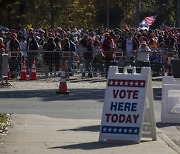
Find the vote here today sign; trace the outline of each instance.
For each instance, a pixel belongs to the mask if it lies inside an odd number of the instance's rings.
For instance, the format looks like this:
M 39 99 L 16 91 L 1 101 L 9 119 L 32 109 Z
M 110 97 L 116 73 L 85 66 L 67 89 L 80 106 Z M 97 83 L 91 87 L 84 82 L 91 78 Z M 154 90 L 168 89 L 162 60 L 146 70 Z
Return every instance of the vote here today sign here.
M 104 104 L 102 117 L 100 133 L 100 137 L 99 139 L 100 141 L 105 139 L 114 140 L 127 140 L 131 141 L 140 142 L 141 133 L 142 129 L 143 117 L 145 105 L 146 89 L 147 88 L 146 83 L 146 77 L 139 75 L 127 74 L 117 74 L 115 73 L 114 75 L 110 75 L 107 80 L 107 84 L 106 88 Z

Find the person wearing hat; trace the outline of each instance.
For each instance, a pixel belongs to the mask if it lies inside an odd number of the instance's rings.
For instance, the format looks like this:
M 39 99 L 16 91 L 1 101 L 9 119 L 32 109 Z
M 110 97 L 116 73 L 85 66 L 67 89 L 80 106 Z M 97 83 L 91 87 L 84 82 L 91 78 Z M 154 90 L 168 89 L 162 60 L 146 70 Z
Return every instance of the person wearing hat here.
M 11 35 L 11 39 L 10 39 L 8 48 L 9 48 L 10 53 L 14 53 L 13 57 L 12 55 L 11 58 L 9 60 L 9 67 L 11 72 L 19 72 L 20 70 L 20 64 L 21 66 L 19 56 L 19 51 L 20 47 L 19 42 L 17 39 L 17 35 L 14 31 Z M 11 52 L 12 51 L 14 52 Z
M 105 57 L 105 65 L 106 77 L 107 75 L 107 74 L 109 67 L 111 64 L 111 62 L 114 62 L 114 58 L 115 52 L 114 53 L 116 46 L 115 41 L 113 37 L 109 33 L 105 33 L 104 35 L 105 37 L 103 42 L 102 43 L 102 47 L 103 53 Z
M 17 34 L 16 33 L 12 33 L 11 35 L 11 39 L 9 43 L 9 50 L 12 51 L 18 51 L 19 49 L 19 41 L 17 39 Z
M 148 46 L 146 42 L 147 41 L 142 41 L 141 45 L 140 46 L 137 50 L 137 54 L 136 52 L 137 56 L 136 67 L 149 67 L 149 63 L 150 65 L 149 61 L 149 57 L 151 50 Z
M 27 50 L 38 50 L 38 48 L 39 46 L 37 41 L 34 36 L 34 32 L 30 30 L 28 34 L 27 43 Z

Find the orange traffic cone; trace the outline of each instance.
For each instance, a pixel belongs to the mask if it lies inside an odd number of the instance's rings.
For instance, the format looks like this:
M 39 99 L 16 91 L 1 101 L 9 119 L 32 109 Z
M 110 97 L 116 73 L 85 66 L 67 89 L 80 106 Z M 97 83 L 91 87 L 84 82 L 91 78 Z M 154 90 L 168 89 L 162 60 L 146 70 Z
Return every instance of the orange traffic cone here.
M 23 61 L 21 65 L 21 71 L 20 80 L 27 80 L 27 76 L 26 67 L 25 61 Z
M 67 83 L 66 82 L 65 69 L 66 71 L 65 67 L 62 67 L 61 72 L 61 77 L 58 91 L 55 92 L 58 94 L 69 94 L 70 93 L 67 89 Z
M 9 63 L 8 65 L 8 80 L 11 80 L 11 76 L 9 67 Z
M 36 80 L 37 79 L 36 70 L 35 60 L 33 60 L 32 68 L 31 71 L 30 76 L 30 80 Z

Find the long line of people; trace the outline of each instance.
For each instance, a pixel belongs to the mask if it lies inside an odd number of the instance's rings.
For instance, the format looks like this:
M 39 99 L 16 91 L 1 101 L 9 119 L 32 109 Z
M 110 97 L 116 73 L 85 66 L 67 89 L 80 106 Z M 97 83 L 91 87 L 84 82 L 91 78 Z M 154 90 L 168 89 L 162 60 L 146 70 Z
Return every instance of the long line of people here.
M 0 48 L 1 52 L 8 51 L 18 51 L 20 56 L 16 57 L 9 58 L 10 70 L 20 72 L 21 60 L 27 60 L 27 64 L 29 69 L 31 69 L 31 64 L 34 59 L 38 62 L 39 54 L 37 51 L 48 51 L 43 53 L 43 62 L 49 72 L 59 71 L 60 67 L 66 63 L 68 68 L 69 73 L 71 71 L 74 64 L 74 59 L 76 62 L 78 67 L 83 61 L 85 71 L 90 73 L 93 71 L 92 67 L 96 71 L 98 70 L 107 72 L 109 67 L 115 60 L 115 52 L 123 52 L 124 57 L 119 59 L 120 62 L 124 61 L 123 65 L 126 65 L 128 63 L 133 64 L 137 66 L 150 66 L 151 63 L 158 61 L 162 64 L 163 69 L 168 72 L 170 71 L 170 67 L 168 61 L 169 57 L 169 53 L 173 53 L 173 56 L 179 57 L 180 49 L 180 29 L 171 29 L 167 31 L 163 29 L 159 29 L 146 31 L 140 31 L 134 28 L 129 30 L 116 28 L 117 29 L 107 29 L 103 28 L 95 29 L 92 28 L 87 30 L 82 28 L 81 29 L 73 28 L 62 28 L 58 27 L 53 29 L 44 29 L 40 28 L 36 29 L 27 29 L 13 30 L 15 29 L 7 30 L 0 30 Z M 70 56 L 68 58 L 63 56 L 64 51 L 70 52 Z M 55 70 L 53 70 L 53 66 L 55 66 Z

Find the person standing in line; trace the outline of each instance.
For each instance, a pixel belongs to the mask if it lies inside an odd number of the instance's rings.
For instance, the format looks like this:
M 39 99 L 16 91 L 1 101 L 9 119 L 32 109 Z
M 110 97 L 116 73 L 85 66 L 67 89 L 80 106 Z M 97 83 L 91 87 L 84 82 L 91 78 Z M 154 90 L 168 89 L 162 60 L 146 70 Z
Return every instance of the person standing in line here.
M 97 35 L 96 34 L 95 39 L 93 43 L 94 49 L 93 56 L 99 55 L 98 54 L 101 49 L 101 46 L 100 37 L 101 36 Z
M 38 55 L 39 55 L 37 51 L 36 52 L 34 51 L 33 53 L 33 50 L 38 50 L 39 46 L 34 36 L 34 34 L 33 30 L 30 30 L 28 34 L 27 43 L 27 47 L 28 53 L 27 51 L 28 59 L 28 66 L 30 70 L 32 65 L 33 60 L 37 60 L 36 61 L 38 60 Z
M 19 55 L 19 51 L 20 47 L 19 42 L 17 39 L 17 35 L 16 33 L 12 33 L 11 35 L 11 39 L 9 43 L 9 51 L 14 51 L 12 52 L 16 51 L 17 55 L 18 56 L 14 56 L 9 59 L 9 63 L 10 71 L 13 72 L 18 72 L 16 73 L 20 72 L 20 67 L 21 63 L 20 65 Z
M 103 55 L 104 53 L 105 59 L 105 67 L 106 75 L 107 77 L 108 70 L 111 63 L 112 62 L 114 61 L 114 54 L 115 44 L 114 40 L 110 35 L 109 33 L 105 33 L 104 38 L 102 45 Z
M 85 69 L 88 73 L 88 77 L 92 77 L 92 67 L 93 53 L 93 41 L 90 37 L 87 41 L 87 50 L 88 51 L 84 52 L 83 59 L 84 57 Z M 85 75 L 86 74 L 83 74 L 83 78 Z
M 142 41 L 141 45 L 140 46 L 137 50 L 137 56 L 136 67 L 149 67 L 150 65 L 149 58 L 151 50 L 148 46 L 146 42 L 147 41 Z
M 54 38 L 53 37 L 49 37 L 48 41 L 44 46 L 44 48 L 47 52 L 44 53 L 44 61 L 46 65 L 48 68 L 47 70 L 50 71 L 51 75 L 53 71 L 53 64 L 54 56 L 53 52 L 55 48 L 56 50 L 56 45 L 54 41 Z
M 27 43 L 24 36 L 21 36 L 20 38 L 20 42 L 19 43 L 20 47 L 21 59 L 22 61 L 27 60 L 27 49 L 26 51 L 27 47 Z
M 135 58 L 134 52 L 138 47 L 138 45 L 135 40 L 134 40 L 131 32 L 128 32 L 126 38 L 123 42 L 122 45 L 122 49 L 125 53 L 125 59 L 126 63 L 129 63 L 134 62 Z
M 70 52 L 70 42 L 69 38 L 65 37 L 62 41 L 62 51 L 65 52 L 67 51 Z M 61 63 L 61 68 L 62 66 L 66 68 L 66 72 L 68 69 L 68 63 L 67 65 L 68 59 L 70 57 L 63 57 Z
M 54 55 L 55 65 L 56 71 L 59 71 L 60 69 L 60 63 L 62 59 L 62 48 L 61 44 L 60 39 L 59 37 L 55 37 L 54 40 L 54 41 L 56 48 L 56 52 L 55 50 Z
M 151 50 L 156 50 L 158 47 L 159 46 L 157 38 L 155 37 L 155 33 L 151 32 L 149 35 L 149 39 L 148 44 L 149 48 L 153 49 Z

